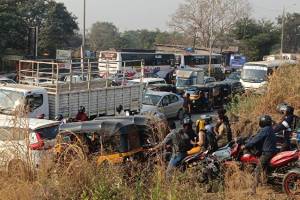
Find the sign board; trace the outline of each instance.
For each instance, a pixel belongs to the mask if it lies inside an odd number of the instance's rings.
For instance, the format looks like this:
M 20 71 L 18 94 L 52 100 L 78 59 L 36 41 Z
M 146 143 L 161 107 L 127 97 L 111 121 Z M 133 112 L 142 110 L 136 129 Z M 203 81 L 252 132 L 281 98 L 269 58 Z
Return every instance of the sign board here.
M 56 59 L 59 60 L 71 60 L 71 55 L 72 51 L 70 50 L 56 50 Z

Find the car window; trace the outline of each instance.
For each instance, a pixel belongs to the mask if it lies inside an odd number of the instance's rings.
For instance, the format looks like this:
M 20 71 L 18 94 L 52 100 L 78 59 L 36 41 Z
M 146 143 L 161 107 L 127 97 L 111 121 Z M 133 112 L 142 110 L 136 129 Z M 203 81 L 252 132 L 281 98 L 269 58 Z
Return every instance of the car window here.
M 30 110 L 34 110 L 41 106 L 43 103 L 43 95 L 41 94 L 33 94 L 35 95 L 30 95 L 26 97 L 28 106 L 30 107 Z
M 48 127 L 45 128 L 37 129 L 35 132 L 39 133 L 42 139 L 54 139 L 58 133 L 59 131 L 59 126 L 57 125 Z
M 169 95 L 169 99 L 170 103 L 174 103 L 178 102 L 179 98 L 175 95 Z
M 170 104 L 169 98 L 170 97 L 167 96 L 163 97 L 162 101 L 162 105 L 166 105 Z

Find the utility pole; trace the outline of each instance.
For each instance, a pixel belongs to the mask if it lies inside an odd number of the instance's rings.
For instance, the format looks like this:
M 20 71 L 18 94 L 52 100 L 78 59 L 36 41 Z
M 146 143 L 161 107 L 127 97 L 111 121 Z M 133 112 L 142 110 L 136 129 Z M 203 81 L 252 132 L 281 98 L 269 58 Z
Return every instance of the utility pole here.
M 35 59 L 39 58 L 38 57 L 38 26 L 35 26 Z
M 209 45 L 209 62 L 208 71 L 208 75 L 211 76 L 211 66 L 212 50 L 212 44 L 213 28 L 213 16 L 214 4 L 214 0 L 210 0 L 212 1 L 211 5 L 212 5 L 211 9 L 211 13 L 209 14 L 211 14 L 210 18 L 211 16 L 210 23 L 210 30 Z
M 285 7 L 283 8 L 282 19 L 282 25 L 281 29 L 282 27 L 281 34 L 281 42 L 280 55 L 282 61 L 283 58 L 283 50 L 284 36 L 284 30 L 285 16 Z
M 83 5 L 84 3 L 83 8 L 83 35 L 82 39 L 81 54 L 81 62 L 82 76 L 83 74 L 84 69 L 84 65 L 85 49 L 85 27 L 86 11 L 86 0 L 83 0 Z

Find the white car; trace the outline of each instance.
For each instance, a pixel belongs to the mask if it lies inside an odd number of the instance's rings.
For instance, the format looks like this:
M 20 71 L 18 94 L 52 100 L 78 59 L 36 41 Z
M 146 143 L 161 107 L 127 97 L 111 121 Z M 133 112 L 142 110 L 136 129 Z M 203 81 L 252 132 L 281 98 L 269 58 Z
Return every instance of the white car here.
M 149 85 L 158 84 L 166 84 L 166 81 L 164 79 L 160 78 L 143 78 L 143 84 L 144 82 L 146 89 Z M 130 85 L 137 84 L 141 83 L 141 79 L 132 79 L 134 80 L 129 80 L 127 84 Z
M 59 131 L 59 124 L 60 122 L 42 119 L 26 118 L 16 118 L 12 116 L 4 115 L 0 115 L 0 167 L 7 170 L 9 172 L 14 169 L 16 165 L 20 166 L 20 164 L 23 166 L 27 166 L 31 168 L 35 168 L 39 166 L 41 160 L 49 156 L 53 156 L 53 151 L 50 149 L 54 147 L 56 141 L 56 137 Z
M 148 91 L 144 94 L 142 109 L 141 108 L 141 113 L 148 113 L 146 112 L 153 113 L 162 113 L 164 114 L 166 118 L 173 118 L 178 117 L 176 118 L 182 119 L 184 114 L 183 107 L 184 99 L 179 96 L 173 93 L 169 92 Z
M 6 77 L 0 77 L 0 83 L 6 83 L 11 84 L 15 84 L 17 83 L 13 80 Z

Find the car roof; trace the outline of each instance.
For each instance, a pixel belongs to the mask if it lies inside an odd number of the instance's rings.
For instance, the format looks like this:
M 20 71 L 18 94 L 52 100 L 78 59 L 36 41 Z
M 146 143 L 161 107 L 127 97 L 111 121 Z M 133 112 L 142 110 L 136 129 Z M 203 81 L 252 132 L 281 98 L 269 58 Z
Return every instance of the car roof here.
M 155 95 L 162 96 L 171 95 L 169 94 L 177 95 L 171 92 L 157 91 L 149 90 L 145 93 L 148 94 L 150 94 Z
M 131 133 L 127 131 L 126 130 L 126 127 L 147 126 L 147 122 L 146 118 L 138 117 L 109 117 L 105 118 L 98 118 L 95 120 L 91 121 L 79 122 L 69 123 L 61 125 L 60 130 L 61 131 L 72 132 L 77 133 L 96 132 L 102 134 L 102 133 L 106 135 L 111 136 L 115 135 L 116 133 L 123 134 L 127 134 Z M 119 131 L 121 130 L 125 130 L 125 131 Z
M 160 81 L 166 81 L 162 78 L 144 78 L 143 81 L 143 83 L 151 82 Z M 139 82 L 142 80 L 140 79 L 132 79 L 134 80 L 130 80 L 130 82 Z
M 14 127 L 21 128 L 28 128 L 31 130 L 36 130 L 42 128 L 58 125 L 61 123 L 57 121 L 43 119 L 29 118 L 18 118 L 14 116 L 0 114 L 0 129 L 1 127 L 14 128 Z

